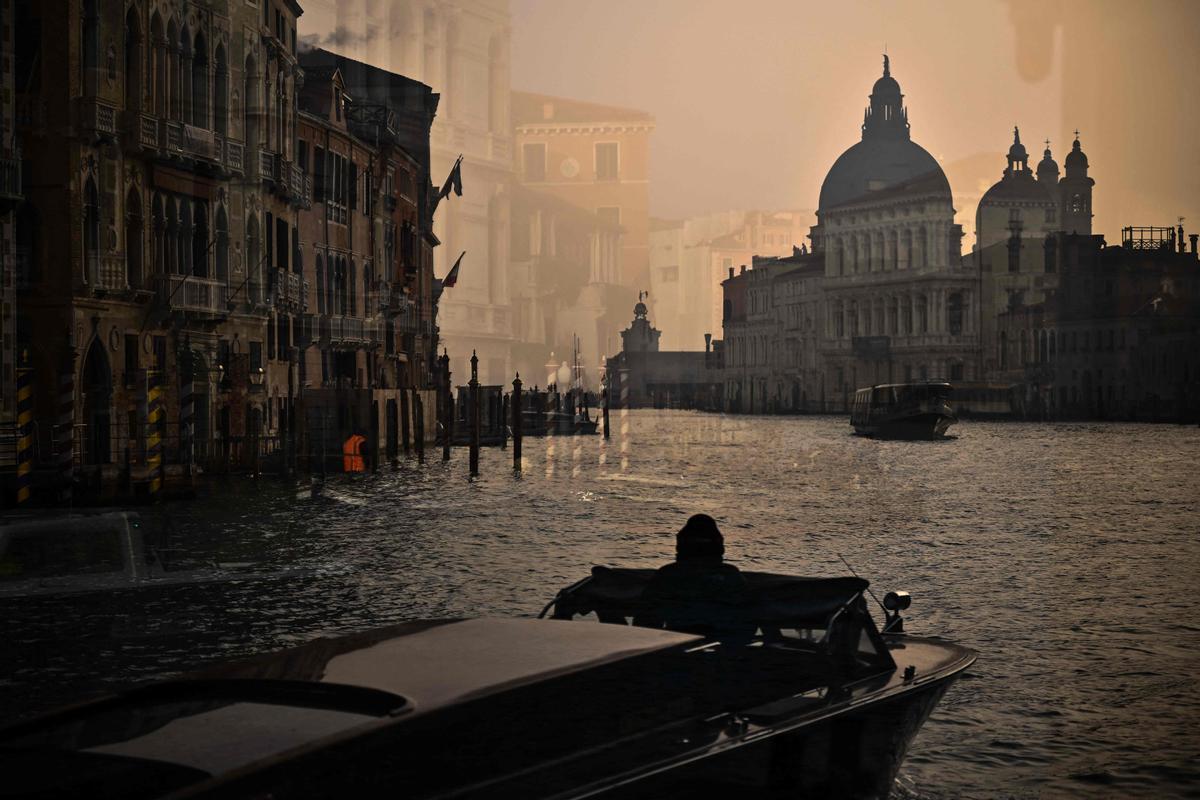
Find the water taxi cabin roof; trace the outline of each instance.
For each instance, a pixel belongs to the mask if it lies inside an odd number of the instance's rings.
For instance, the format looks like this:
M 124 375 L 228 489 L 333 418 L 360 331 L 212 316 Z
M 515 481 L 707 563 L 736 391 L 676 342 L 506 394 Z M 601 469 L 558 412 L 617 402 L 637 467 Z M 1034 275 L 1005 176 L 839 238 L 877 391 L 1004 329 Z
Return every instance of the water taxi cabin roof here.
M 417 713 L 644 654 L 701 641 L 699 636 L 633 627 L 525 619 L 483 618 L 475 619 L 408 623 L 348 637 L 325 639 L 214 673 L 206 673 L 206 677 L 302 680 L 348 685 L 392 693 L 406 698 Z

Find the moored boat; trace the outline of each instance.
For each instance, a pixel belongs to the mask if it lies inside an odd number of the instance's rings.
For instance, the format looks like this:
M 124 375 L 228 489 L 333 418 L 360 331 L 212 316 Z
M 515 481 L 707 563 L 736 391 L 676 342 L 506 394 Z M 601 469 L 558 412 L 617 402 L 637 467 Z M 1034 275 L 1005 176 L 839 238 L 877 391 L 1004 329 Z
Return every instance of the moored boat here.
M 889 620 L 881 634 L 862 599 L 867 583 L 857 578 L 817 580 L 745 572 L 750 593 L 732 604 L 717 601 L 692 610 L 662 606 L 644 596 L 652 571 L 595 568 L 591 577 L 558 593 L 551 620 L 487 619 L 422 621 L 331 639 L 179 679 L 145 686 L 0 730 L 0 796 L 235 797 L 591 798 L 731 796 L 886 797 L 906 747 L 950 683 L 974 660 L 974 654 L 958 645 L 898 633 L 903 594 L 889 595 Z M 685 632 L 627 624 L 640 616 L 669 621 L 684 613 L 712 623 L 712 630 Z M 567 620 L 587 615 L 609 624 Z
M 949 426 L 957 422 L 957 417 L 949 401 L 953 388 L 948 382 L 921 382 L 917 383 L 885 384 L 859 389 L 855 393 L 850 422 L 857 434 L 882 438 L 915 439 L 932 439 L 944 436 Z

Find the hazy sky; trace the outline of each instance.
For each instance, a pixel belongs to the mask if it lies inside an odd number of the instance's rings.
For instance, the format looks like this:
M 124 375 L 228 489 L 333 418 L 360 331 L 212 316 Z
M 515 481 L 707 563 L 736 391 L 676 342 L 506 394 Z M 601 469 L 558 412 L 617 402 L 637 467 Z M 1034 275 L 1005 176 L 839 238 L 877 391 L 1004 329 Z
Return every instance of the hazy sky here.
M 1115 241 L 1123 224 L 1175 224 L 1178 215 L 1190 217 L 1185 227 L 1200 229 L 1200 4 L 1194 0 L 981 0 L 969 3 L 927 0 L 902 2 L 756 0 L 512 0 L 513 88 L 636 107 L 654 113 L 651 188 L 652 214 L 680 217 L 731 208 L 814 208 L 822 179 L 835 158 L 856 140 L 872 82 L 880 75 L 884 46 L 906 97 L 914 139 L 940 160 L 951 181 L 969 249 L 972 243 L 974 205 L 980 193 L 1000 176 L 1015 123 L 1035 165 L 1048 138 L 1060 168 L 1077 126 L 1095 178 L 1095 229 Z

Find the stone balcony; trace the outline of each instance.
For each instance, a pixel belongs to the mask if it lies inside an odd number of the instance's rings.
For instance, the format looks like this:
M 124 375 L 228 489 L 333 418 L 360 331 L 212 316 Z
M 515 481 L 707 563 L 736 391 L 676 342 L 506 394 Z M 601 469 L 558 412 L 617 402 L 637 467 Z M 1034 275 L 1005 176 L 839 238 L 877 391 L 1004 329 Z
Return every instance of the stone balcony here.
M 303 280 L 301 275 L 275 268 L 272 272 L 272 286 L 273 304 L 276 308 L 296 312 L 303 312 L 307 306 L 308 281 Z
M 81 131 L 103 138 L 115 138 L 118 132 L 117 111 L 115 106 L 102 100 L 94 98 L 81 98 L 79 109 L 79 127 Z
M 226 299 L 227 289 L 225 281 L 188 275 L 171 275 L 159 275 L 158 300 L 161 305 L 171 311 L 180 311 L 203 315 L 222 316 L 227 312 Z

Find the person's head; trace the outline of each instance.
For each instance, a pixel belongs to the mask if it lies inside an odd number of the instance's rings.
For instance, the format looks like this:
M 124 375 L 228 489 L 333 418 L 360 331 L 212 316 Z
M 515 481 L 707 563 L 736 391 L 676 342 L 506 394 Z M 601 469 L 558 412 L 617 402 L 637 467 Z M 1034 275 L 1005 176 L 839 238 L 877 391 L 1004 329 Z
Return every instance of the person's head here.
M 724 553 L 723 537 L 714 519 L 706 514 L 698 514 L 692 516 L 678 532 L 676 538 L 676 554 L 678 560 L 697 558 L 712 558 L 721 559 Z

